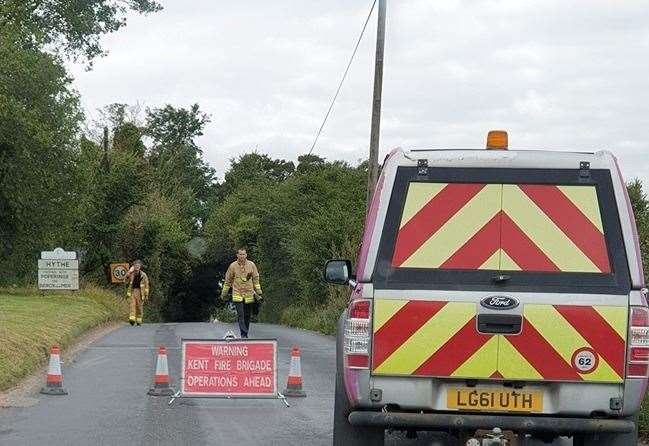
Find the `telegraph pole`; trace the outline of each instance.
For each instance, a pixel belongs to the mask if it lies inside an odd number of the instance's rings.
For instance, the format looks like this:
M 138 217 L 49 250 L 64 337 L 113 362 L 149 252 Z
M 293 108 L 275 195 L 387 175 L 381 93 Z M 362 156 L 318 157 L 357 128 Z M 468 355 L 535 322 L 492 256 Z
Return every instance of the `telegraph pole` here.
M 368 208 L 371 201 L 373 192 L 378 179 L 378 157 L 380 133 L 381 110 L 384 57 L 385 34 L 386 22 L 386 4 L 387 0 L 378 0 L 379 4 L 378 17 L 377 36 L 374 87 L 371 128 L 370 148 L 368 172 L 368 181 L 367 202 Z

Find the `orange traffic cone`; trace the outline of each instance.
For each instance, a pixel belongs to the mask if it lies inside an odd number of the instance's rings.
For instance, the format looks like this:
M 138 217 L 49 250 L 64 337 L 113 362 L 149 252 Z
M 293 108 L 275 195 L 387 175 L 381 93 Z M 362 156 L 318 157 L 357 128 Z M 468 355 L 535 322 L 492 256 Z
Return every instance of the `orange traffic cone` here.
M 306 397 L 306 394 L 302 387 L 301 356 L 300 350 L 298 346 L 294 346 L 291 353 L 291 359 L 289 375 L 287 381 L 287 386 L 283 393 L 284 396 L 293 397 Z
M 61 371 L 60 350 L 59 346 L 56 345 L 51 347 L 50 357 L 48 371 L 46 378 L 46 385 L 41 389 L 40 393 L 50 395 L 67 395 L 68 393 L 63 387 L 63 376 Z
M 159 352 L 157 358 L 156 370 L 154 378 L 154 385 L 148 392 L 149 395 L 156 396 L 169 396 L 174 395 L 175 391 L 170 386 L 170 381 L 168 369 L 167 354 L 166 346 L 162 345 L 159 348 Z

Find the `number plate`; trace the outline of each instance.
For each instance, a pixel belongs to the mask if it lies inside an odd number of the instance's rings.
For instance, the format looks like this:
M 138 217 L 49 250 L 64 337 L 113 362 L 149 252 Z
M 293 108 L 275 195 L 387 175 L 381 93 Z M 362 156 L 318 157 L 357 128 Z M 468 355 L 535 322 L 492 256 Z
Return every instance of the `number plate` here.
M 453 409 L 471 411 L 492 411 L 515 412 L 542 412 L 543 408 L 543 392 L 530 392 L 514 390 L 494 390 L 475 388 L 462 388 L 464 389 L 450 388 L 447 394 L 447 405 L 449 409 Z

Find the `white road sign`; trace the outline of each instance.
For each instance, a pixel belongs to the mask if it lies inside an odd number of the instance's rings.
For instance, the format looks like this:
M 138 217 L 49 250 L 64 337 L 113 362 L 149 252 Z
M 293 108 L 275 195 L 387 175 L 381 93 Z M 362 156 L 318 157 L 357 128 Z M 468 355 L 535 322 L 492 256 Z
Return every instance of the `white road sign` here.
M 78 270 L 78 260 L 60 260 L 42 259 L 38 259 L 38 266 L 39 270 L 42 269 L 70 270 Z
M 57 248 L 53 251 L 45 251 L 41 252 L 41 259 L 38 260 L 38 287 L 42 290 L 79 290 L 79 284 L 78 261 L 75 251 L 68 252 L 61 248 Z
M 41 259 L 50 259 L 69 260 L 73 260 L 77 258 L 76 252 L 72 251 L 66 251 L 59 247 L 54 249 L 53 251 L 41 251 Z
M 78 270 L 39 270 L 38 275 L 38 281 L 39 289 L 44 290 L 79 290 L 79 277 Z

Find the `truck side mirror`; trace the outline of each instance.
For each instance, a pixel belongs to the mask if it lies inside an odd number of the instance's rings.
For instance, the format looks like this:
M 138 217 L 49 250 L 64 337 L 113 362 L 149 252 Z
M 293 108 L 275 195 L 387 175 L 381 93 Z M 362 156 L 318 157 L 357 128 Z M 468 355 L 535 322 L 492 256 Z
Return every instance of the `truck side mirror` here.
M 330 260 L 326 262 L 324 274 L 324 279 L 326 283 L 341 285 L 347 285 L 352 278 L 351 273 L 352 266 L 350 260 Z

